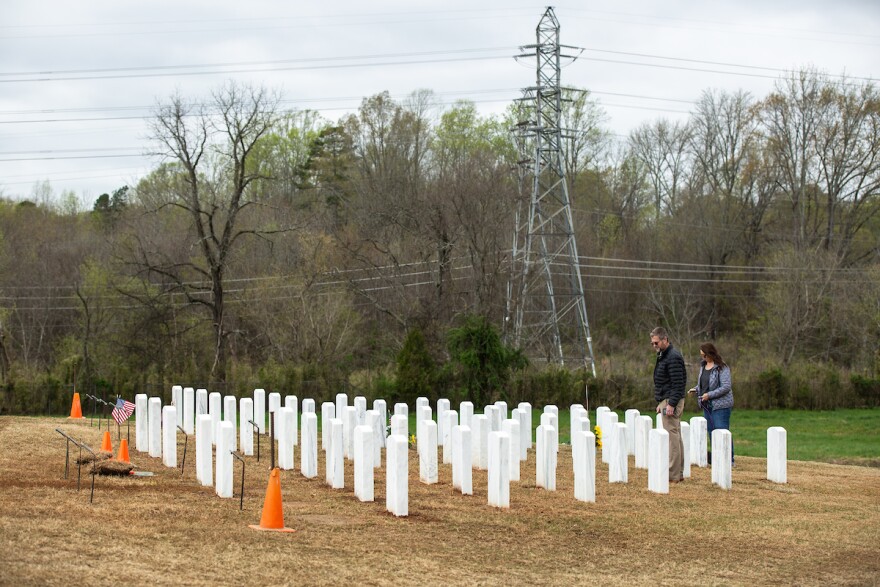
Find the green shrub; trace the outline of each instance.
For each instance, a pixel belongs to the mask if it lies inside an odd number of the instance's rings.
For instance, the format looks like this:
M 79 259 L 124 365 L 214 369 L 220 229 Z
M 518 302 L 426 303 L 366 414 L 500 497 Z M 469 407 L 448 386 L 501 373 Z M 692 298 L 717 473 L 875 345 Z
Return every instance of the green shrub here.
M 758 390 L 761 400 L 761 405 L 754 407 L 779 408 L 787 407 L 787 393 L 788 383 L 780 368 L 774 368 L 759 373 L 757 379 Z M 734 399 L 736 402 L 736 388 L 734 385 Z
M 424 335 L 420 329 L 414 328 L 409 331 L 400 351 L 397 356 L 396 365 L 397 365 L 396 382 L 397 400 L 413 405 L 417 397 L 426 397 L 432 400 L 436 400 L 435 382 L 436 378 L 436 369 L 434 361 L 429 352 Z
M 496 400 L 507 386 L 513 370 L 524 368 L 527 364 L 526 358 L 520 351 L 510 348 L 503 343 L 497 330 L 484 316 L 469 315 L 464 317 L 461 327 L 450 329 L 447 336 L 449 353 L 457 383 L 456 387 L 466 393 L 476 406 L 483 406 Z
M 849 378 L 855 395 L 861 406 L 870 407 L 880 406 L 880 379 L 874 379 L 863 376 L 859 374 L 854 374 Z

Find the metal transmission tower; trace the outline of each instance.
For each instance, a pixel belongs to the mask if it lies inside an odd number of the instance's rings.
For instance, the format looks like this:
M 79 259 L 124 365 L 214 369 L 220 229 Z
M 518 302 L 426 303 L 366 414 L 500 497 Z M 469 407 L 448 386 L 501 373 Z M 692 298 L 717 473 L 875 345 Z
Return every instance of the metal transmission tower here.
M 537 86 L 525 88 L 518 102 L 522 117 L 514 131 L 522 154 L 521 167 L 523 192 L 532 184 L 527 214 L 523 209 L 526 205 L 524 192 L 517 210 L 512 257 L 512 272 L 508 290 L 508 339 L 532 357 L 562 364 L 589 367 L 595 377 L 594 360 L 563 158 L 563 139 L 567 137 L 560 126 L 564 88 L 560 84 L 561 60 L 575 58 L 561 53 L 562 49 L 577 49 L 559 44 L 560 26 L 552 8 L 548 6 L 537 27 L 537 44 L 523 46 L 517 58 L 534 57 L 537 63 Z

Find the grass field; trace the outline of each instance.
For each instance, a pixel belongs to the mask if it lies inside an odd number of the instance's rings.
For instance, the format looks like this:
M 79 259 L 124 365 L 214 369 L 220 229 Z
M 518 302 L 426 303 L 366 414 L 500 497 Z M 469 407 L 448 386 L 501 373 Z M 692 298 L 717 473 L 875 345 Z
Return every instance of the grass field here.
M 352 463 L 345 462 L 345 490 L 330 490 L 323 482 L 323 457 L 319 454 L 319 479 L 306 480 L 296 471 L 282 472 L 285 523 L 298 531 L 285 535 L 251 531 L 247 526 L 258 522 L 268 475 L 267 462 L 248 457 L 244 511 L 239 511 L 238 489 L 240 465 L 235 466 L 236 499 L 222 499 L 196 482 L 191 451 L 184 470 L 163 467 L 160 460 L 132 451 L 134 465 L 157 474 L 148 478 L 97 478 L 94 504 L 89 504 L 88 476 L 78 493 L 75 478 L 63 479 L 65 442 L 55 431 L 56 426 L 97 447 L 101 434 L 86 423 L 47 418 L 0 417 L 0 585 L 97 585 L 140 584 L 195 585 L 239 584 L 296 585 L 490 585 L 559 584 L 655 585 L 738 584 L 761 585 L 871 585 L 880 578 L 880 468 L 790 461 L 786 486 L 766 482 L 766 461 L 755 457 L 737 458 L 733 488 L 726 492 L 712 485 L 710 470 L 694 468 L 692 478 L 671 487 L 668 496 L 648 492 L 646 471 L 630 467 L 628 484 L 609 484 L 607 467 L 597 462 L 597 503 L 574 501 L 570 449 L 561 445 L 555 493 L 535 488 L 534 454 L 522 466 L 522 481 L 512 483 L 509 511 L 487 507 L 486 472 L 474 471 L 474 496 L 463 496 L 451 490 L 449 465 L 440 465 L 440 484 L 419 484 L 416 451 L 410 451 L 409 518 L 395 518 L 384 511 L 384 469 L 376 469 L 375 503 L 362 503 L 352 496 Z
M 792 460 L 819 461 L 843 464 L 855 464 L 880 466 L 880 409 L 847 409 L 830 411 L 778 410 L 734 410 L 731 419 L 731 432 L 733 436 L 736 455 L 766 458 L 766 440 L 767 428 L 780 425 L 787 430 L 788 457 Z M 560 438 L 567 443 L 570 435 L 569 410 L 560 410 Z M 686 412 L 683 417 L 684 422 L 700 414 L 694 412 Z M 533 411 L 535 422 L 539 422 L 540 413 Z M 595 412 L 590 414 L 591 424 L 595 426 Z M 618 412 L 619 421 L 624 422 L 624 412 Z M 644 413 L 653 417 L 655 413 Z

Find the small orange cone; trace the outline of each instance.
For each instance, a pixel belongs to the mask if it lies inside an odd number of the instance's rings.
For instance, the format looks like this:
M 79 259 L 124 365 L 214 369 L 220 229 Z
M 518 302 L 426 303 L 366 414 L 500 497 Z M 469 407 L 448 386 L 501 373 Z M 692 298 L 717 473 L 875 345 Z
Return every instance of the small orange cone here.
M 280 470 L 276 467 L 271 471 L 264 502 L 261 519 L 259 525 L 249 525 L 250 528 L 257 530 L 285 532 L 295 532 L 294 529 L 284 527 L 280 481 Z
M 126 463 L 130 463 L 130 459 L 127 439 L 121 439 L 117 459 L 115 460 Z
M 112 452 L 112 445 L 110 433 L 109 431 L 105 431 L 103 437 L 101 448 L 101 452 L 102 451 Z
M 83 418 L 81 406 L 80 396 L 78 392 L 74 392 L 73 397 L 71 409 L 69 419 L 81 419 Z

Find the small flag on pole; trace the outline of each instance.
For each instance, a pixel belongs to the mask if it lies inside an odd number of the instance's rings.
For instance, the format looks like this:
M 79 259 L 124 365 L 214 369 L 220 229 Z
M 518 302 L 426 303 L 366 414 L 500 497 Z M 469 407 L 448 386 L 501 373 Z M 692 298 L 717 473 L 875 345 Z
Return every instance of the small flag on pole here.
M 114 420 L 119 424 L 125 422 L 132 414 L 135 410 L 135 404 L 121 398 L 118 398 L 114 408 L 111 413 Z

